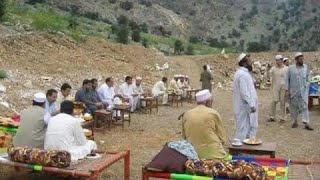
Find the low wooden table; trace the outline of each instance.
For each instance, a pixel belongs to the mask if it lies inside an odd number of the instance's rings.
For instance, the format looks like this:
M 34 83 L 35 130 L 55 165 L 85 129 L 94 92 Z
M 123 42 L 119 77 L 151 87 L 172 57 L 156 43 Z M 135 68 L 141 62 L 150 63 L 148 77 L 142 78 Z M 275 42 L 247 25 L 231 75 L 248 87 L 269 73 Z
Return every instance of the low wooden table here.
M 186 90 L 187 94 L 187 99 L 189 103 L 192 103 L 194 99 L 195 100 L 196 100 L 196 96 L 195 96 L 197 92 L 201 91 L 198 89 L 188 89 Z M 194 93 L 194 97 L 193 95 Z
M 320 94 L 315 94 L 317 95 L 309 95 L 308 102 L 308 108 L 310 111 L 313 107 L 314 105 L 313 101 L 314 103 L 314 99 L 318 99 L 318 106 L 320 106 Z
M 112 109 L 115 111 L 120 111 L 120 119 L 122 120 L 121 124 L 118 125 L 122 125 L 123 129 L 124 127 L 124 122 L 127 121 L 129 122 L 129 126 L 130 126 L 131 120 L 131 106 L 127 105 L 114 105 L 116 106 Z M 128 114 L 129 118 L 128 116 L 128 119 L 125 119 L 124 115 L 127 114 Z M 116 115 L 116 120 L 119 117 L 117 112 Z M 114 124 L 117 125 L 119 124 Z
M 260 155 L 269 155 L 271 159 L 272 158 L 275 158 L 276 144 L 277 143 L 269 143 L 267 142 L 260 145 L 244 145 L 239 147 L 230 145 L 228 148 L 231 155 L 238 155 L 241 153 L 245 154 Z
M 98 122 L 100 120 L 102 121 L 103 125 L 103 129 L 106 130 L 104 129 L 109 128 L 111 127 L 112 117 L 112 112 L 108 111 L 104 109 L 100 109 L 102 110 L 96 110 L 94 114 L 95 121 Z
M 168 101 L 171 106 L 173 106 L 174 103 L 176 103 L 178 108 L 179 105 L 179 101 L 181 105 L 182 108 L 183 104 L 182 95 L 181 95 L 174 93 L 170 93 L 172 94 L 168 94 Z
M 158 113 L 158 98 L 156 97 L 143 97 L 145 98 L 140 98 L 141 105 L 144 101 L 146 104 L 147 105 L 143 108 L 145 111 L 146 113 L 149 109 L 150 114 L 152 113 L 152 109 L 155 108 Z

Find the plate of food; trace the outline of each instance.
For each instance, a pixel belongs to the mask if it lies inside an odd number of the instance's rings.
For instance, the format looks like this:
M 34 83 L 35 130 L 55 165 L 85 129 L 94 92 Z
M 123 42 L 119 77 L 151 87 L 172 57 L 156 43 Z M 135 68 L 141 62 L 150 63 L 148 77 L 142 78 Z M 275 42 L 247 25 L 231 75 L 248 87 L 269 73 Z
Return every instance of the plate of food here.
M 244 140 L 243 139 L 243 143 L 250 145 L 258 145 L 262 144 L 262 140 L 261 139 L 253 138 L 249 138 Z

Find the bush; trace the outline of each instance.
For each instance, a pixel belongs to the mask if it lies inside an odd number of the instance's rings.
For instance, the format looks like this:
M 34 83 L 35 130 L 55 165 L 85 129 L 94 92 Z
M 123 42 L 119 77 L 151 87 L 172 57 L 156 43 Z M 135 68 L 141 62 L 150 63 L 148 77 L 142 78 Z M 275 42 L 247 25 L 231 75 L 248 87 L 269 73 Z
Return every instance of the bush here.
M 7 77 L 7 72 L 4 70 L 0 70 L 0 79 L 8 78 Z
M 128 39 L 129 33 L 129 27 L 127 26 L 120 26 L 118 27 L 117 36 L 117 41 L 120 43 L 124 44 L 128 44 L 129 42 L 129 37 Z
M 132 40 L 136 42 L 140 42 L 141 37 L 140 34 L 140 30 L 138 29 L 136 29 L 132 31 Z
M 118 1 L 116 0 L 107 0 L 110 2 L 108 3 L 114 4 Z
M 55 31 L 59 31 L 68 27 L 69 25 L 69 20 L 64 16 L 59 15 L 58 13 L 51 9 L 47 10 L 44 10 L 36 11 L 30 14 L 30 16 L 32 20 L 32 24 L 35 28 L 40 29 L 45 29 Z
M 249 42 L 247 45 L 247 51 L 250 52 L 260 52 L 269 50 L 269 49 L 266 45 L 256 42 Z
M 177 54 L 181 54 L 182 50 L 183 52 L 184 50 L 183 44 L 181 40 L 176 40 L 174 44 L 174 53 Z
M 99 13 L 97 12 L 91 12 L 87 11 L 83 13 L 83 16 L 93 20 L 99 21 L 100 19 Z
M 41 3 L 45 2 L 45 0 L 30 0 L 26 2 L 29 4 L 35 5 L 33 4 Z
M 117 19 L 119 25 L 127 25 L 129 21 L 127 17 L 124 15 L 120 15 Z
M 149 26 L 145 23 L 144 23 L 140 25 L 140 28 L 142 32 L 147 33 L 149 32 L 148 27 Z
M 75 30 L 79 27 L 79 23 L 77 18 L 75 16 L 71 16 L 69 19 L 69 26 L 67 26 L 71 29 Z
M 7 0 L 1 0 L 0 3 L 0 21 L 2 21 L 5 15 L 6 11 Z
M 117 33 L 119 30 L 119 26 L 115 24 L 114 23 L 111 27 L 111 30 L 112 34 L 117 34 Z
M 141 5 L 145 5 L 147 7 L 151 7 L 152 6 L 152 2 L 148 0 L 140 0 L 139 2 Z
M 142 44 L 146 49 L 147 47 L 148 49 L 149 45 L 148 39 L 144 38 L 143 37 Z
M 200 39 L 198 37 L 194 36 L 190 36 L 189 41 L 191 43 L 199 43 L 200 41 Z
M 130 20 L 129 22 L 129 26 L 131 29 L 132 30 L 139 30 L 140 32 L 140 27 L 134 20 Z
M 194 49 L 192 45 L 190 45 L 186 48 L 188 49 L 186 50 L 185 54 L 190 55 L 194 55 Z
M 133 2 L 126 1 L 124 2 L 120 2 L 120 7 L 125 10 L 128 11 L 133 8 Z

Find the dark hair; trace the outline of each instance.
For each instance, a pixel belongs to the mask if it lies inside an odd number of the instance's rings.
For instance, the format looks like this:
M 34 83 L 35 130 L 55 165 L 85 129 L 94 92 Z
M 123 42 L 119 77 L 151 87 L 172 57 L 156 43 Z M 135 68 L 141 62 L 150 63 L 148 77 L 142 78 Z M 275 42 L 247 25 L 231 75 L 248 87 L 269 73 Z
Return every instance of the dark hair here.
M 89 81 L 91 80 L 86 79 L 83 81 L 83 85 L 85 85 L 91 82 Z
M 203 68 L 203 70 L 207 70 L 207 65 L 204 65 Z
M 163 77 L 162 80 L 163 82 L 167 82 L 168 78 L 167 80 L 167 77 Z
M 46 97 L 51 96 L 55 93 L 58 93 L 57 90 L 53 89 L 49 89 L 46 94 Z
M 33 100 L 33 101 L 32 105 L 35 106 L 37 106 L 44 107 L 45 103 L 46 102 L 41 103 L 37 102 Z
M 91 78 L 91 83 L 97 82 L 97 79 L 93 78 L 92 80 Z
M 109 78 L 106 78 L 105 82 L 107 83 L 111 81 L 112 79 L 112 77 L 107 77 Z
M 64 83 L 61 87 L 61 90 L 71 89 L 71 87 L 68 83 Z
M 241 67 L 243 67 L 245 63 L 246 63 L 248 59 L 247 56 L 245 57 L 240 61 L 239 61 L 238 65 Z
M 74 103 L 71 101 L 66 100 L 62 102 L 60 107 L 60 111 L 61 113 L 70 114 L 70 115 L 73 114 L 74 108 Z
M 130 76 L 126 76 L 125 78 L 125 82 L 126 81 L 132 80 L 132 77 Z

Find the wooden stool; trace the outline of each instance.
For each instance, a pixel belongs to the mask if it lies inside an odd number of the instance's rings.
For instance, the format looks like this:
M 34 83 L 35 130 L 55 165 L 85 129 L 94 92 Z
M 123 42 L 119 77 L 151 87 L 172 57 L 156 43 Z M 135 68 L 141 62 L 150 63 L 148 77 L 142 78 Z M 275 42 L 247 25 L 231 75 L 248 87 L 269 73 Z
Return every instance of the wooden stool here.
M 314 99 L 318 99 L 318 107 L 320 104 L 320 95 L 309 95 L 308 100 L 308 109 L 311 110 L 312 109 L 314 104 L 313 103 Z
M 168 101 L 171 106 L 174 106 L 172 105 L 176 102 L 177 104 L 177 108 L 179 105 L 179 101 L 181 104 L 181 108 L 183 105 L 183 103 L 182 96 L 174 93 L 170 94 L 168 94 Z
M 196 100 L 196 93 L 200 91 L 199 89 L 188 89 L 190 90 L 186 90 L 187 94 L 187 99 L 189 103 L 191 103 Z M 194 97 L 193 95 L 194 93 Z
M 277 143 L 264 143 L 260 145 L 244 145 L 237 147 L 239 146 L 234 146 L 230 145 L 228 148 L 231 155 L 238 155 L 241 153 L 245 154 L 260 155 L 269 155 L 271 159 L 272 158 L 275 158 L 276 144 Z
M 112 109 L 117 112 L 117 111 L 121 112 L 120 113 L 120 119 L 123 121 L 119 124 L 114 124 L 117 125 L 122 125 L 122 128 L 124 128 L 124 121 L 128 121 L 129 122 L 129 126 L 130 126 L 131 120 L 131 106 L 127 105 L 117 105 Z M 125 119 L 124 115 L 127 114 L 128 114 L 128 119 Z M 116 113 L 116 120 L 119 117 L 118 114 L 119 113 Z
M 150 115 L 152 112 L 152 108 L 156 108 L 157 113 L 158 111 L 158 98 L 156 97 L 146 97 L 144 98 L 140 98 L 140 103 L 142 104 L 144 101 L 146 105 L 143 109 L 145 109 L 146 114 L 149 109 Z
M 99 120 L 101 120 L 103 123 L 103 130 L 107 129 L 105 128 L 110 128 L 111 126 L 112 117 L 112 113 L 103 109 L 99 110 L 96 110 L 94 114 L 96 123 L 95 126 L 95 128 L 98 121 Z

